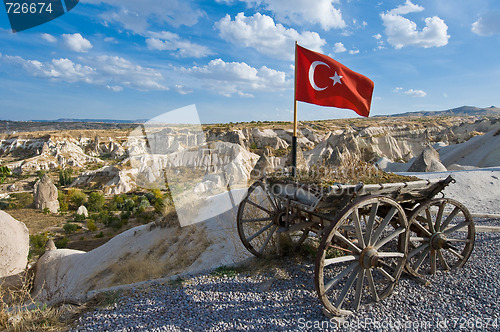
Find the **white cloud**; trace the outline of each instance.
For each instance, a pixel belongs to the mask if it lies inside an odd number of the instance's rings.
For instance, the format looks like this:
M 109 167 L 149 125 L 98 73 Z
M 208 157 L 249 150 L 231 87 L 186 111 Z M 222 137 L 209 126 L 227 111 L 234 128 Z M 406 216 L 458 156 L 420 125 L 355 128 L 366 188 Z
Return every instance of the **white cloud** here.
M 102 8 L 108 8 L 112 5 L 112 9 L 101 14 L 100 17 L 106 22 L 117 23 L 126 29 L 140 34 L 149 30 L 152 22 L 160 24 L 168 24 L 178 28 L 180 25 L 191 26 L 197 23 L 199 18 L 204 15 L 204 12 L 193 5 L 193 1 L 187 0 L 170 0 L 166 1 L 150 0 L 82 0 L 82 2 L 100 5 L 105 4 L 109 6 L 102 6 Z
M 182 71 L 202 80 L 203 85 L 225 96 L 230 96 L 233 94 L 238 94 L 242 96 L 251 96 L 247 91 L 273 91 L 285 89 L 291 83 L 286 81 L 284 72 L 274 70 L 264 66 L 259 69 L 254 68 L 243 62 L 225 62 L 220 59 L 210 60 L 208 64 L 202 67 L 195 66 L 191 68 L 182 68 Z
M 166 31 L 160 32 L 151 32 L 148 34 L 151 38 L 146 39 L 146 43 L 149 49 L 156 50 L 164 50 L 173 51 L 173 54 L 179 57 L 188 57 L 201 58 L 213 54 L 207 47 L 197 44 L 192 43 L 189 41 L 183 39 L 177 34 Z
M 108 37 L 104 38 L 104 41 L 108 43 L 112 43 L 116 44 L 119 42 L 113 37 Z
M 387 41 L 397 49 L 407 46 L 414 46 L 427 48 L 432 47 L 438 47 L 446 45 L 450 37 L 447 33 L 448 27 L 442 19 L 436 16 L 424 18 L 426 26 L 420 31 L 418 31 L 416 23 L 400 15 L 409 13 L 422 11 L 424 8 L 414 4 L 407 0 L 405 4 L 385 13 L 380 13 L 385 28 L 385 32 L 387 36 Z
M 271 17 L 257 13 L 250 17 L 245 17 L 244 13 L 239 13 L 233 21 L 229 15 L 227 15 L 215 24 L 222 38 L 234 44 L 241 44 L 247 47 L 252 47 L 265 54 L 282 59 L 293 60 L 294 56 L 294 41 L 298 41 L 300 45 L 317 51 L 322 52 L 321 47 L 327 43 L 315 32 L 307 32 L 300 33 L 293 29 L 288 29 L 280 24 L 276 24 Z
M 67 58 L 53 59 L 51 61 L 43 62 L 36 60 L 27 60 L 17 56 L 10 56 L 6 55 L 0 57 L 4 61 L 21 66 L 27 73 L 35 77 L 46 78 L 55 81 L 60 81 L 72 83 L 81 83 L 103 86 L 113 91 L 120 91 L 125 87 L 143 91 L 150 90 L 167 90 L 160 82 L 164 79 L 161 73 L 151 68 L 145 68 L 139 65 L 136 65 L 123 58 L 114 56 L 102 56 L 87 58 L 80 58 L 80 62 L 87 62 L 86 64 L 76 63 Z
M 41 36 L 42 39 L 47 40 L 45 41 L 52 43 L 54 43 L 58 40 L 53 36 L 51 35 L 46 33 L 42 33 Z
M 86 52 L 93 47 L 89 40 L 85 39 L 80 33 L 76 33 L 74 34 L 64 34 L 62 35 L 65 45 L 71 50 L 77 52 Z
M 491 11 L 479 18 L 480 19 L 472 24 L 472 32 L 473 32 L 481 36 L 486 36 L 496 34 L 500 34 L 500 11 Z
M 414 97 L 419 97 L 421 98 L 426 96 L 428 94 L 424 91 L 422 90 L 418 90 L 410 89 L 404 92 L 407 95 Z
M 382 36 L 381 34 L 375 34 L 377 35 L 373 35 L 373 38 L 377 39 L 375 40 L 379 40 L 383 37 Z
M 402 90 L 405 90 L 401 87 L 397 87 L 392 91 L 395 93 L 403 93 L 406 95 L 408 95 L 414 97 L 418 97 L 422 98 L 426 96 L 428 94 L 424 91 L 419 89 L 409 89 L 405 91 Z
M 338 42 L 334 44 L 334 47 L 333 52 L 336 53 L 341 53 L 346 51 L 348 50 L 344 47 L 343 43 L 339 42 Z
M 354 50 L 350 50 L 349 53 L 349 54 L 354 55 L 354 54 L 358 54 L 360 51 L 356 49 L 352 49 Z
M 399 15 L 405 15 L 414 12 L 420 12 L 424 10 L 424 8 L 418 5 L 414 4 L 409 0 L 406 0 L 405 4 L 397 7 L 388 12 L 390 13 L 388 14 Z
M 249 6 L 253 6 L 257 7 L 261 6 L 268 10 L 273 12 L 275 17 L 280 21 L 286 23 L 298 23 L 296 24 L 310 23 L 319 24 L 324 30 L 328 30 L 332 28 L 344 28 L 346 24 L 342 17 L 341 11 L 332 4 L 340 2 L 337 0 L 317 0 L 313 1 L 307 0 L 239 0 L 246 2 Z
M 193 90 L 189 88 L 182 85 L 175 85 L 175 89 L 179 94 L 184 95 L 189 94 L 193 92 Z

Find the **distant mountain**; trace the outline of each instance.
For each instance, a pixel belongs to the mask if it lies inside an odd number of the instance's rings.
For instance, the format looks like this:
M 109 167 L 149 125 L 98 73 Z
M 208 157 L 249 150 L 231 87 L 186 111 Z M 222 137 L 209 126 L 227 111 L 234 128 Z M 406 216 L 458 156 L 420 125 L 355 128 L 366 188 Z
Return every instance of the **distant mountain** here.
M 126 123 L 130 124 L 139 123 L 143 123 L 147 121 L 147 119 L 127 120 L 105 119 L 84 119 L 64 118 L 59 118 L 61 119 L 53 120 L 31 120 L 34 122 L 80 122 L 101 123 Z
M 481 108 L 470 106 L 463 106 L 456 108 L 447 110 L 439 111 L 425 111 L 409 112 L 397 114 L 389 115 L 383 115 L 386 116 L 392 117 L 411 116 L 491 116 L 493 115 L 500 116 L 500 108 L 493 106 L 486 108 Z

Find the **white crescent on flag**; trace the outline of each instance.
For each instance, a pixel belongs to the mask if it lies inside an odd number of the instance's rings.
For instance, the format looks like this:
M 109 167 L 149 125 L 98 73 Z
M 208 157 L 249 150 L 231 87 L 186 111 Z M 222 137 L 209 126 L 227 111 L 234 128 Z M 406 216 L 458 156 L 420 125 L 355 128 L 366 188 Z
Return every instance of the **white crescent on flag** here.
M 322 91 L 326 89 L 327 87 L 322 88 L 318 87 L 314 80 L 314 74 L 315 70 L 318 65 L 323 65 L 329 67 L 327 68 L 331 68 L 325 62 L 319 61 L 314 61 L 311 65 L 309 69 L 309 80 L 312 87 L 317 91 Z

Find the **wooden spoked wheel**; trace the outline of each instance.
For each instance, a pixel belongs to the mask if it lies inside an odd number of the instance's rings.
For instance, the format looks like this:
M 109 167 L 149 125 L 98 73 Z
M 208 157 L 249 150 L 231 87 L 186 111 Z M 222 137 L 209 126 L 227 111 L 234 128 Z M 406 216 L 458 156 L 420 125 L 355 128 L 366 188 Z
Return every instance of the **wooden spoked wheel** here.
M 426 274 L 433 274 L 439 270 L 448 271 L 462 267 L 468 259 L 473 249 L 475 237 L 475 229 L 473 219 L 467 208 L 453 199 L 442 198 L 431 200 L 416 208 L 409 217 L 409 233 L 407 271 L 420 277 Z
M 398 281 L 404 267 L 406 260 L 407 220 L 403 208 L 395 201 L 387 197 L 369 196 L 356 200 L 339 213 L 332 225 L 323 235 L 316 259 L 315 272 L 315 285 L 320 300 L 327 311 L 336 316 L 348 315 L 359 308 L 360 304 L 371 299 L 378 301 L 390 295 Z
M 279 199 L 276 199 L 270 192 L 265 182 L 258 180 L 249 187 L 247 194 L 238 207 L 237 222 L 238 233 L 243 244 L 251 253 L 258 257 L 266 256 L 276 253 L 278 239 L 280 246 L 286 245 L 287 249 L 293 249 L 297 247 L 307 238 L 308 232 L 303 230 L 289 231 L 288 226 L 293 223 L 294 219 L 293 214 L 284 207 Z

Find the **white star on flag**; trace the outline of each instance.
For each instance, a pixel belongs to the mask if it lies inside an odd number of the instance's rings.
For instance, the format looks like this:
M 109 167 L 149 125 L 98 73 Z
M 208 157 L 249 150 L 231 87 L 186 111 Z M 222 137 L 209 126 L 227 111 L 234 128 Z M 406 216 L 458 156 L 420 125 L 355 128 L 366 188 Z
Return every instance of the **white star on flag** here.
M 337 85 L 337 83 L 342 84 L 341 79 L 342 77 L 343 79 L 343 76 L 338 75 L 336 71 L 335 72 L 334 76 L 333 76 L 329 78 L 333 80 L 333 85 L 334 87 L 336 83 Z

